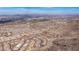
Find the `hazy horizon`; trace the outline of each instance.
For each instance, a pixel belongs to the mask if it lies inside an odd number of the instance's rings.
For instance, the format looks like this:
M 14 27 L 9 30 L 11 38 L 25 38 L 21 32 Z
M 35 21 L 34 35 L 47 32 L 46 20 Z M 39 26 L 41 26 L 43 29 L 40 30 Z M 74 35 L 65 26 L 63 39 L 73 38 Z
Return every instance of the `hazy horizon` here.
M 79 7 L 0 7 L 0 15 L 9 15 L 22 14 L 39 14 L 52 15 L 79 15 Z

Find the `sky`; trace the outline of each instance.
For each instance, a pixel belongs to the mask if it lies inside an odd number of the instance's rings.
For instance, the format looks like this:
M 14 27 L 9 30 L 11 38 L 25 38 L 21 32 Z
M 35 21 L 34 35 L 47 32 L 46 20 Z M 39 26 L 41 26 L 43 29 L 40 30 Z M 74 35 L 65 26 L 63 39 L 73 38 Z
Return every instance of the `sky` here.
M 8 15 L 21 14 L 42 14 L 55 15 L 79 15 L 79 7 L 0 7 L 0 15 Z

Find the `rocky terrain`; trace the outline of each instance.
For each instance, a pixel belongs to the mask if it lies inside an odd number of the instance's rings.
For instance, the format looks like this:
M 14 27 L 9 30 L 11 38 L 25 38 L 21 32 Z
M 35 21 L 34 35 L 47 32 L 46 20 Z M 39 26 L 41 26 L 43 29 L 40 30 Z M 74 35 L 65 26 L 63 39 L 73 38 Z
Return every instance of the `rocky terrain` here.
M 19 23 L 12 23 L 12 22 L 8 24 L 2 24 L 1 22 L 0 27 L 0 51 L 78 51 L 79 49 L 79 17 L 75 17 L 71 18 L 73 17 L 67 18 L 65 16 L 65 19 L 60 17 L 61 18 L 57 18 L 58 17 L 54 18 L 50 18 L 50 20 L 46 20 L 44 19 L 43 21 L 39 21 L 35 20 L 22 23 L 21 22 Z M 38 19 L 37 17 L 36 19 Z

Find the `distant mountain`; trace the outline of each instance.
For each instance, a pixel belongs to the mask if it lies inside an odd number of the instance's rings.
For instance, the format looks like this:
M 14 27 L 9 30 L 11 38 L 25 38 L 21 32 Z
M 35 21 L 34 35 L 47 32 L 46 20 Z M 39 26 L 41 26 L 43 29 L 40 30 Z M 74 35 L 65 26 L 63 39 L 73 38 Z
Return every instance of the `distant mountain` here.
M 15 21 L 20 22 L 24 22 L 34 20 L 34 21 L 39 20 L 44 20 L 42 21 L 47 20 L 51 20 L 49 19 L 54 20 L 62 19 L 65 20 L 71 20 L 77 18 L 75 19 L 79 19 L 79 16 L 77 15 L 73 16 L 75 15 L 71 16 L 72 15 L 68 16 L 70 15 L 49 15 L 45 14 L 47 15 L 41 14 L 43 15 L 39 14 L 17 14 L 13 15 L 0 15 L 0 24 L 4 23 L 13 22 L 17 22 Z

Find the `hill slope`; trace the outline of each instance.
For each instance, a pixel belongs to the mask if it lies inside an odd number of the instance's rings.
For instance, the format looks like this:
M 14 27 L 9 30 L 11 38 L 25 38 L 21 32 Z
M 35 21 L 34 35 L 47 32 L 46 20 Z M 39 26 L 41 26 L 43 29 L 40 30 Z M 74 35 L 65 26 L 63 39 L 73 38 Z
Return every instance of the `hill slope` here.
M 47 50 L 52 51 L 65 51 L 63 50 L 68 51 L 75 50 L 79 50 L 79 20 L 73 20 L 69 21 L 61 20 L 51 20 L 47 21 L 43 21 L 39 22 L 41 21 L 35 21 L 37 22 L 34 21 L 25 23 L 9 24 L 5 25 L 4 23 L 4 25 L 0 25 L 0 50 L 3 51 L 9 51 L 7 50 L 16 51 L 21 51 L 19 50 L 24 51 L 28 51 L 26 50 L 35 51 L 49 51 Z

